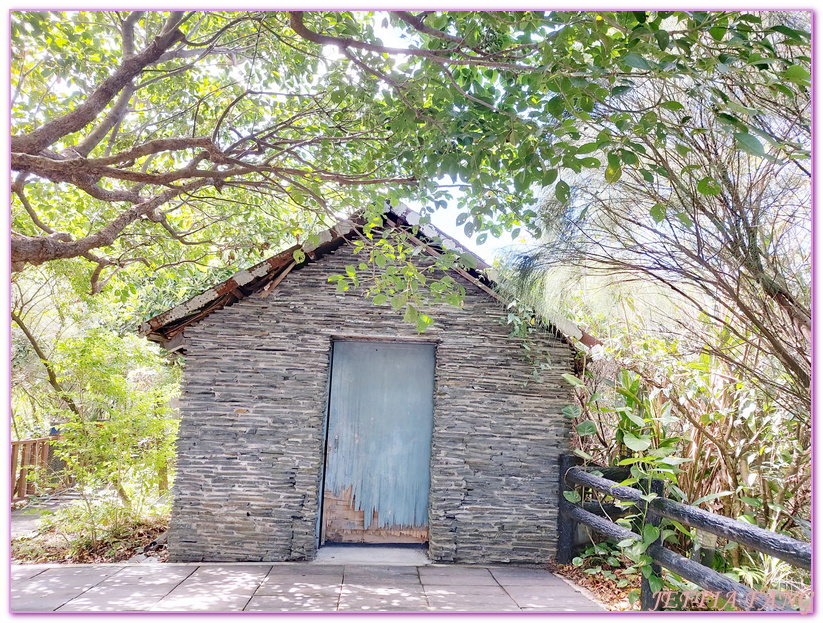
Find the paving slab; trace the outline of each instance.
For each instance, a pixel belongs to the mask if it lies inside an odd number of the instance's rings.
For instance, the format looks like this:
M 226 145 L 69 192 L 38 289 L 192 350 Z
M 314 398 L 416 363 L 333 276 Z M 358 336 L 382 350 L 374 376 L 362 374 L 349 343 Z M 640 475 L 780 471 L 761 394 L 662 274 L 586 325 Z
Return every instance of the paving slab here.
M 347 584 L 353 583 L 364 584 L 381 584 L 385 583 L 403 585 L 415 584 L 419 586 L 421 581 L 416 568 L 412 567 L 402 567 L 403 572 L 378 571 L 372 570 L 360 572 L 347 570 L 343 577 L 343 581 Z
M 504 588 L 498 585 L 476 585 L 472 586 L 462 585 L 449 585 L 425 584 L 425 591 L 427 595 L 446 596 L 507 596 L 508 594 Z
M 24 565 L 19 566 L 13 566 L 11 569 L 10 579 L 13 581 L 21 581 L 30 579 L 44 572 L 48 567 L 41 565 Z
M 512 611 L 516 611 L 520 609 L 512 599 L 505 595 L 499 596 L 484 597 L 477 595 L 428 595 L 428 600 L 433 610 L 456 611 L 493 612 Z
M 567 582 L 539 567 L 440 565 L 421 566 L 355 563 L 342 565 L 318 565 L 314 563 L 293 563 L 253 564 L 166 563 L 154 565 L 51 565 L 13 566 L 11 573 L 11 611 L 108 612 L 189 612 L 200 611 L 233 612 L 242 610 L 260 612 L 338 611 L 359 612 L 382 611 L 443 611 L 504 612 L 520 610 L 547 611 L 600 611 L 605 610 Z
M 224 585 L 227 583 L 244 584 L 255 583 L 259 584 L 270 572 L 271 567 L 267 565 L 235 565 L 231 566 L 215 565 L 204 565 L 198 567 L 186 580 L 214 584 L 219 584 Z
M 174 612 L 208 611 L 225 612 L 242 611 L 251 599 L 251 595 L 241 594 L 217 593 L 213 592 L 201 594 L 172 593 L 162 599 L 149 609 L 153 612 L 161 611 Z
M 303 563 L 298 562 L 292 563 L 286 562 L 272 564 L 268 575 L 281 575 L 296 576 L 304 574 L 310 575 L 343 574 L 345 567 L 344 565 L 329 564 Z
M 338 606 L 338 595 L 305 596 L 301 595 L 278 595 L 262 596 L 254 595 L 245 607 L 245 611 L 270 612 L 279 612 L 296 611 L 301 612 L 312 611 L 329 612 L 336 611 Z
M 26 583 L 30 587 L 41 587 L 45 590 L 60 588 L 69 589 L 79 588 L 88 589 L 121 570 L 122 566 L 92 565 L 67 565 L 60 567 L 49 567 Z
M 46 595 L 35 595 L 17 592 L 12 589 L 10 603 L 10 610 L 18 612 L 43 612 L 54 611 L 68 602 L 82 594 L 82 589 L 77 589 L 69 591 L 53 591 Z
M 148 611 L 162 599 L 164 595 L 131 595 L 125 594 L 113 596 L 107 596 L 104 601 L 100 595 L 89 595 L 85 593 L 67 602 L 55 611 L 60 612 L 135 612 Z
M 351 585 L 345 585 L 341 592 L 338 609 L 342 611 L 365 611 L 378 610 L 382 611 L 397 610 L 425 610 L 429 608 L 427 598 L 421 587 L 374 587 Z
M 504 567 L 489 567 L 489 571 L 498 583 L 502 585 L 529 586 L 567 586 L 565 581 L 544 569 L 536 568 Z
M 100 582 L 93 590 L 104 588 L 108 589 L 121 588 L 126 589 L 141 590 L 145 588 L 169 592 L 194 572 L 196 568 L 190 567 L 168 567 L 164 565 L 147 567 L 137 566 L 124 568 Z
M 342 587 L 342 583 L 330 584 L 306 582 L 284 582 L 282 583 L 271 583 L 261 584 L 254 593 L 255 596 L 292 595 L 301 596 L 339 595 L 340 591 Z
M 383 577 L 395 577 L 404 576 L 419 577 L 418 568 L 413 566 L 368 565 L 348 565 L 344 567 L 344 573 L 346 578 L 362 575 L 377 575 Z
M 490 575 L 482 576 L 475 576 L 459 574 L 453 575 L 431 576 L 425 576 L 421 575 L 421 581 L 424 585 L 451 586 L 499 586 L 498 582 Z

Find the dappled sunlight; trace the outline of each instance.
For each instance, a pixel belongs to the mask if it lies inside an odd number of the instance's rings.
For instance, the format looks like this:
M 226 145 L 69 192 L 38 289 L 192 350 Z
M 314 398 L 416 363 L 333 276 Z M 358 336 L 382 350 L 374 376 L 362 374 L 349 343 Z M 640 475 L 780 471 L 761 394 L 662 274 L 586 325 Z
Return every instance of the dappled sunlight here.
M 429 604 L 420 584 L 402 587 L 396 586 L 390 586 L 386 583 L 377 586 L 368 584 L 346 583 L 342 589 L 340 599 L 340 610 L 383 610 L 390 609 L 427 610 Z
M 453 611 L 496 612 L 524 610 L 561 611 L 598 610 L 597 605 L 565 583 L 555 584 L 557 578 L 544 570 L 512 567 L 427 566 L 363 565 L 339 566 L 309 565 L 195 565 L 131 566 L 116 568 L 90 566 L 72 569 L 48 569 L 36 576 L 12 581 L 12 609 L 16 611 L 107 612 L 165 611 L 170 612 L 204 611 L 219 612 L 253 611 L 260 612 L 318 612 Z

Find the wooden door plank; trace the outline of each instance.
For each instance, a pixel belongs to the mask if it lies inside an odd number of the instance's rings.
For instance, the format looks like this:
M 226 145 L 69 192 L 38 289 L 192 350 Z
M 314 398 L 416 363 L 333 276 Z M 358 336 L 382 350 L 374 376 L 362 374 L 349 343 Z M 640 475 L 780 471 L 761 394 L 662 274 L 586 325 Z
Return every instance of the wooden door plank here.
M 352 488 L 347 488 L 339 496 L 335 496 L 333 491 L 324 490 L 323 509 L 324 525 L 323 532 L 325 541 L 334 542 L 357 543 L 426 543 L 428 539 L 428 526 L 395 526 L 384 528 L 379 528 L 379 517 L 377 511 L 374 512 L 369 528 L 364 528 L 364 511 L 354 509 L 351 498 Z
M 434 379 L 434 345 L 430 343 L 393 343 L 343 341 L 335 342 L 332 367 L 321 542 L 423 543 L 428 540 L 428 494 Z

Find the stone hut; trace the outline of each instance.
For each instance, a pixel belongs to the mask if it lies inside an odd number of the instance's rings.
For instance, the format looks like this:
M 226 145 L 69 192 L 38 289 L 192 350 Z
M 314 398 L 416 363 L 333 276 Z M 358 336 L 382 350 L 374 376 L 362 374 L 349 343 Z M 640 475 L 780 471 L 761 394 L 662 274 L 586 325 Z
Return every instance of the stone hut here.
M 535 363 L 525 360 L 522 339 L 510 338 L 505 309 L 481 260 L 477 269 L 452 272 L 466 290 L 463 308 L 436 305 L 432 323 L 422 335 L 388 305 L 375 305 L 356 291 L 337 292 L 327 278 L 354 261 L 346 245 L 363 225 L 354 217 L 321 234 L 319 244 L 302 246 L 306 260 L 295 264 L 294 246 L 141 325 L 141 334 L 186 357 L 169 544 L 169 561 L 282 561 L 312 559 L 324 542 L 425 543 L 432 561 L 461 563 L 544 562 L 555 556 L 558 515 L 558 455 L 568 450 L 569 425 L 560 410 L 571 402 L 571 392 L 560 375 L 573 371 L 573 349 L 565 336 L 582 337 L 571 324 L 538 332 L 531 343 L 552 361 L 535 382 Z M 431 243 L 426 249 L 429 256 L 460 245 L 427 223 L 410 240 Z M 421 217 L 403 207 L 387 211 L 384 226 L 409 230 Z

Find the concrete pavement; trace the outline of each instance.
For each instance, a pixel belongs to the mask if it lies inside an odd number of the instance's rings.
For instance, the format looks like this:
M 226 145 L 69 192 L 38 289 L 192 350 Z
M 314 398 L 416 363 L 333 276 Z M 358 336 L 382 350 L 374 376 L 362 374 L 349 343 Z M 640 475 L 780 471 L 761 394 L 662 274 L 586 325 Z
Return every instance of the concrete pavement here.
M 475 611 L 501 612 L 529 610 L 538 611 L 604 611 L 602 607 L 568 582 L 538 567 L 510 566 L 412 565 L 320 564 L 314 563 L 225 564 L 211 563 L 181 564 L 16 565 L 11 567 L 11 608 L 12 612 L 33 611 L 164 611 L 179 612 L 202 611 L 225 612 L 248 611 Z

